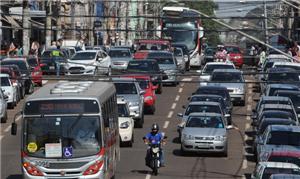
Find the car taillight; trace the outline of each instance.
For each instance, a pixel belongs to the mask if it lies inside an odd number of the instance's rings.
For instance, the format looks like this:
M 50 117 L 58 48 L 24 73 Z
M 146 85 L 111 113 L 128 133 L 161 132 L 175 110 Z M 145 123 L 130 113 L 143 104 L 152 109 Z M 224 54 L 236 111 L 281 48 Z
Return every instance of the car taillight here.
M 39 171 L 36 167 L 28 162 L 24 162 L 23 165 L 23 166 L 30 175 L 37 176 L 43 176 L 43 173 Z
M 103 165 L 103 160 L 99 160 L 97 161 L 90 166 L 88 168 L 83 174 L 84 175 L 90 175 L 95 174 L 100 170 Z
M 40 67 L 48 66 L 44 63 L 42 63 L 41 62 Z

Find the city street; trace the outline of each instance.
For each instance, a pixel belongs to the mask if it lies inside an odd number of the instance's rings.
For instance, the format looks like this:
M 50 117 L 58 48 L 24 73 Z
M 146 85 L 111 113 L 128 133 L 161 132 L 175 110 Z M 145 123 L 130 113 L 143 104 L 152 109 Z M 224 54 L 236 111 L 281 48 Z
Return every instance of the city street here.
M 251 143 L 251 137 L 245 135 L 245 131 L 250 131 L 250 116 L 254 104 L 253 100 L 257 94 L 253 93 L 253 83 L 247 83 L 246 106 L 234 106 L 233 113 L 233 122 L 236 128 L 229 130 L 229 140 L 228 157 L 225 158 L 214 154 L 190 154 L 186 156 L 182 156 L 180 152 L 180 144 L 178 140 L 178 134 L 175 128 L 179 122 L 177 113 L 183 112 L 182 105 L 186 105 L 187 99 L 198 87 L 198 83 L 192 83 L 193 80 L 198 80 L 198 77 L 186 75 L 180 78 L 183 82 L 176 86 L 178 87 L 164 86 L 162 94 L 158 96 L 155 115 L 146 115 L 144 129 L 134 129 L 134 141 L 133 148 L 121 147 L 121 160 L 118 162 L 116 178 L 121 179 L 163 178 L 164 179 L 178 178 L 183 179 L 190 178 L 194 179 L 199 178 L 209 178 L 213 179 L 220 178 L 248 178 L 255 167 L 251 154 L 248 154 Z M 21 128 L 20 123 L 20 118 L 17 118 L 18 128 L 18 132 L 17 136 L 10 136 L 10 125 L 16 112 L 21 110 L 24 100 L 22 100 L 15 109 L 9 111 L 9 121 L 5 124 L 1 124 L 1 179 L 16 179 L 21 178 L 20 153 L 20 132 Z M 142 138 L 149 131 L 151 126 L 154 122 L 158 123 L 162 132 L 165 132 L 168 137 L 167 143 L 164 147 L 166 162 L 166 167 L 160 168 L 158 176 L 152 176 L 150 168 L 146 167 L 144 158 L 147 146 L 143 143 Z M 245 79 L 252 81 L 255 78 L 245 75 Z

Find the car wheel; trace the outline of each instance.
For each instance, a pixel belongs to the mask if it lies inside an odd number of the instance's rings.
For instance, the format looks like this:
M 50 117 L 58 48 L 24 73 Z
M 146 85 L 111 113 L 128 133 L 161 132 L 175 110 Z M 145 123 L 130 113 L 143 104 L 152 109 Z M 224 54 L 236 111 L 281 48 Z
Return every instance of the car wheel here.
M 161 94 L 163 90 L 162 87 L 163 89 L 162 84 L 163 83 L 159 83 L 159 85 L 156 91 L 157 94 Z
M 156 109 L 155 108 L 154 104 L 153 107 L 152 105 L 149 109 L 149 113 L 151 114 L 154 114 Z
M 1 119 L 1 123 L 6 123 L 7 121 L 8 116 L 7 118 L 7 112 L 6 112 L 4 117 L 2 118 Z
M 187 155 L 186 154 L 186 150 L 185 152 L 181 143 L 180 154 L 183 156 Z
M 133 135 L 131 141 L 128 141 L 127 145 L 128 147 L 132 147 L 133 145 Z
M 111 76 L 112 72 L 112 70 L 110 66 L 108 69 L 107 76 Z
M 8 109 L 13 109 L 14 107 L 14 102 L 8 104 Z
M 245 100 L 241 100 L 243 101 L 240 101 L 240 105 L 243 106 L 245 106 Z
M 42 82 L 38 83 L 39 88 L 40 87 L 44 86 L 43 85 Z

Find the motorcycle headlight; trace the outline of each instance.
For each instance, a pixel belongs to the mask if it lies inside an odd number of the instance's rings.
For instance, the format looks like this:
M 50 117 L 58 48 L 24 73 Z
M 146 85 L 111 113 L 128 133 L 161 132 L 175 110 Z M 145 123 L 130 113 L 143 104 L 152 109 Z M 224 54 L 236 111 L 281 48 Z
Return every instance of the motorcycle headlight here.
M 183 134 L 183 138 L 186 140 L 194 140 L 194 136 L 186 134 Z
M 138 106 L 139 104 L 139 102 L 129 102 L 129 106 L 131 107 L 132 106 Z
M 216 141 L 225 141 L 226 137 L 227 136 L 217 136 L 213 139 Z
M 124 122 L 120 124 L 120 128 L 124 129 L 128 128 L 130 123 L 128 122 L 130 121 L 125 121 L 127 122 Z

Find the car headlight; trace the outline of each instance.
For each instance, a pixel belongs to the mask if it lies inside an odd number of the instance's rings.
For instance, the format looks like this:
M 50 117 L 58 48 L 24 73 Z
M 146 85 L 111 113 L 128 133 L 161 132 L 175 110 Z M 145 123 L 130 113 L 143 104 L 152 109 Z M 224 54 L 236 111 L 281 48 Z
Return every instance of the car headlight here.
M 130 107 L 135 106 L 139 106 L 139 102 L 129 102 L 129 105 Z
M 121 123 L 120 126 L 121 129 L 127 129 L 128 128 L 130 124 L 129 121 L 128 121 Z
M 244 91 L 244 89 L 242 88 L 238 88 L 234 89 L 234 92 L 237 93 L 243 93 Z
M 151 96 L 146 96 L 144 100 L 146 101 L 151 100 L 153 100 L 153 97 Z
M 41 73 L 39 72 L 33 72 L 33 75 L 39 75 Z
M 183 134 L 183 138 L 186 140 L 194 140 L 194 136 L 186 134 Z
M 235 59 L 239 59 L 243 57 L 239 56 L 234 56 L 233 58 Z
M 175 75 L 177 72 L 177 70 L 165 70 L 165 73 L 169 75 Z
M 3 93 L 7 96 L 10 96 L 11 94 L 11 93 L 7 91 Z
M 227 136 L 217 136 L 213 139 L 216 141 L 225 141 L 226 137 Z

